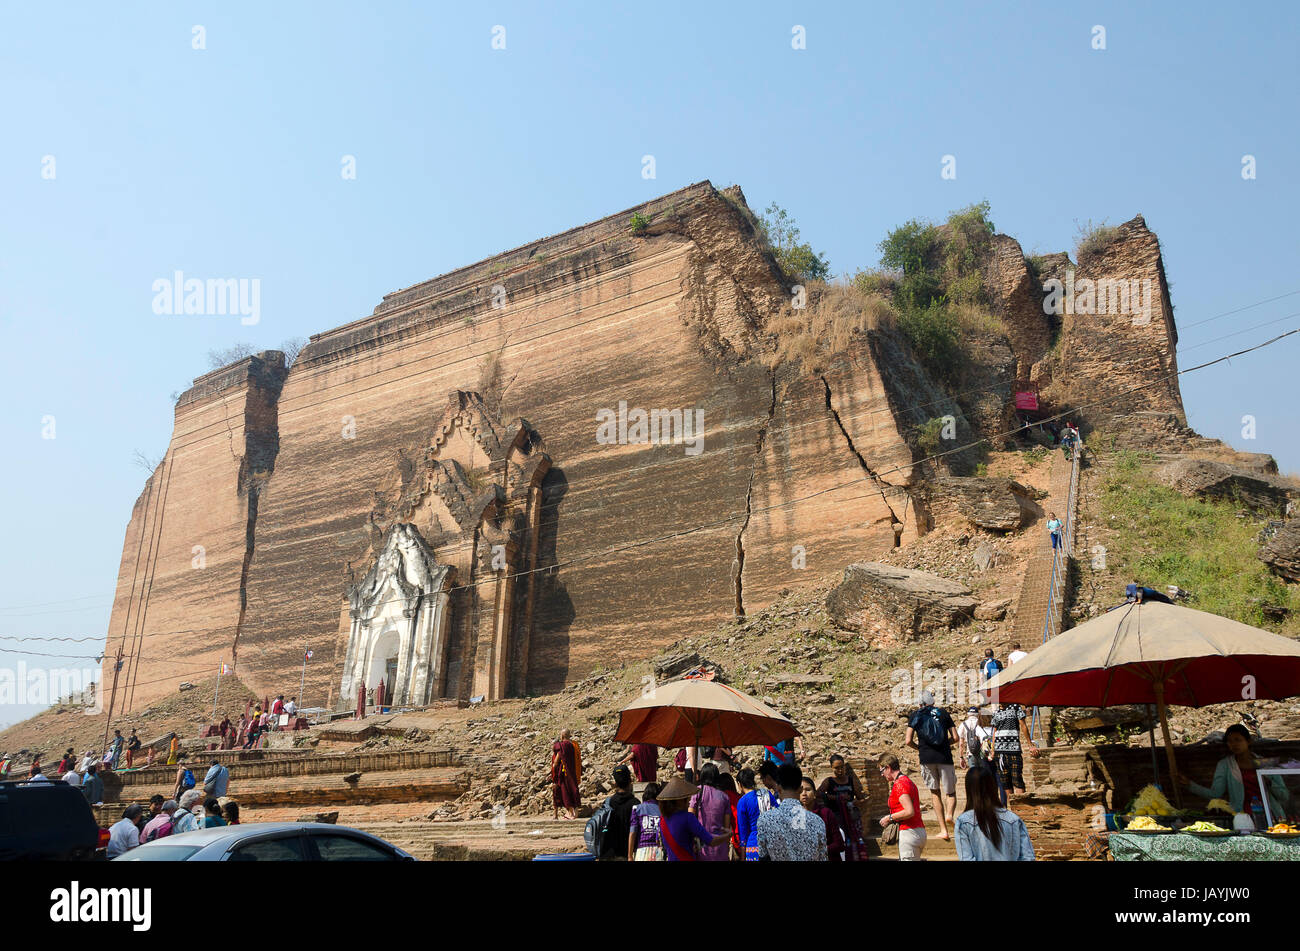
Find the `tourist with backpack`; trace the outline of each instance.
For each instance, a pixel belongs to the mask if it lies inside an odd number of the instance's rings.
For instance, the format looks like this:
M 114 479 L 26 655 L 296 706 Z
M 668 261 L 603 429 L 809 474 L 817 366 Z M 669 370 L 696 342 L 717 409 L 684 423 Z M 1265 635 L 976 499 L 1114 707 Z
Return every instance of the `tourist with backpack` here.
M 201 828 L 200 819 L 194 812 L 196 806 L 200 807 L 198 812 L 202 813 L 203 793 L 199 790 L 191 788 L 180 796 L 177 809 L 173 816 L 173 823 L 172 834 L 175 835 Z
M 203 789 L 208 795 L 218 798 L 226 797 L 229 783 L 229 771 L 227 767 L 221 764 L 219 760 L 214 758 L 204 778 Z
M 194 789 L 196 785 L 196 778 L 186 762 L 187 754 L 182 752 L 177 755 L 178 766 L 172 798 L 178 801 L 186 791 Z
M 965 760 L 968 768 L 992 768 L 992 764 L 989 762 L 992 750 L 993 729 L 989 725 L 982 723 L 978 708 L 973 706 L 968 709 L 968 716 L 958 729 L 959 745 L 959 756 Z
M 992 649 L 989 648 L 985 650 L 984 659 L 981 668 L 985 681 L 990 680 L 1004 669 L 1002 663 L 997 660 Z
M 921 706 L 909 719 L 904 744 L 918 750 L 922 779 L 931 794 L 933 806 L 940 828 L 938 839 L 949 839 L 948 824 L 954 821 L 956 808 L 956 777 L 951 748 L 959 742 L 955 724 L 947 711 L 934 705 L 934 696 L 929 690 L 920 695 Z
M 178 808 L 178 803 L 174 800 L 169 799 L 162 803 L 159 813 L 148 821 L 141 832 L 141 842 L 145 843 L 169 836 L 173 833 L 173 826 L 174 816 Z
M 630 837 L 632 814 L 638 802 L 632 791 L 632 778 L 630 770 L 625 765 L 618 765 L 613 770 L 615 790 L 593 814 L 584 831 L 584 836 L 589 850 L 601 861 L 614 861 L 625 860 L 626 843 Z

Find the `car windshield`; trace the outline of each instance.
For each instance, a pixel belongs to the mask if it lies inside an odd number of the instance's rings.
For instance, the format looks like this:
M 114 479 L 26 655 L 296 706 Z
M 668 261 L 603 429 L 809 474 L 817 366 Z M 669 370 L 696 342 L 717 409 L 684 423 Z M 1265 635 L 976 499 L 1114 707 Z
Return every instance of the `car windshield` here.
M 191 846 L 176 844 L 151 845 L 147 848 L 135 848 L 117 857 L 112 861 L 184 861 L 199 850 L 199 846 Z

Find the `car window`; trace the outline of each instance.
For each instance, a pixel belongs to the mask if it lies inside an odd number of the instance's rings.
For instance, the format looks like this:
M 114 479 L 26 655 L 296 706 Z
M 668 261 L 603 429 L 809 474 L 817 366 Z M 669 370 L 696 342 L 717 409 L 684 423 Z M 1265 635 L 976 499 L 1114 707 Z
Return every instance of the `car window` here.
M 343 835 L 327 833 L 310 835 L 322 861 L 395 861 L 398 857 L 392 851 L 367 841 Z
M 237 845 L 228 858 L 229 861 L 306 861 L 301 835 L 296 832 L 283 837 L 270 839 L 261 839 Z

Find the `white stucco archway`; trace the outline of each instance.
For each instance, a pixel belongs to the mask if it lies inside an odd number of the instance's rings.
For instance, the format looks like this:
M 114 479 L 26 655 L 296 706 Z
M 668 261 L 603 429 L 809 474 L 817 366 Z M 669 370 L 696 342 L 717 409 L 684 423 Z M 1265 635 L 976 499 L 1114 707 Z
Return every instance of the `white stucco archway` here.
M 376 687 L 382 678 L 391 698 L 394 687 L 389 671 L 389 661 L 400 659 L 401 638 L 398 630 L 394 627 L 389 627 L 374 639 L 366 669 L 365 682 L 368 688 Z
M 349 588 L 351 626 L 341 686 L 341 696 L 352 699 L 363 683 L 368 693 L 384 680 L 386 703 L 420 705 L 439 695 L 446 647 L 449 566 L 436 564 L 432 551 L 412 524 L 397 524 L 387 534 L 384 546 L 362 582 Z M 388 663 L 396 658 L 395 668 Z

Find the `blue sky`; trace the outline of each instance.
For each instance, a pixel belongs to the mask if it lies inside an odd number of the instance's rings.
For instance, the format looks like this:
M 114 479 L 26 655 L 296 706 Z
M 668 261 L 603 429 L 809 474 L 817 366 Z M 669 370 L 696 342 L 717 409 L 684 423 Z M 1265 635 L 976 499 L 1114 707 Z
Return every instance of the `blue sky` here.
M 0 321 L 7 537 L 0 583 L 0 635 L 89 635 L 105 631 L 125 525 L 145 478 L 132 453 L 162 454 L 171 432 L 171 395 L 206 370 L 206 351 L 244 340 L 264 349 L 365 316 L 387 292 L 703 179 L 742 186 L 755 209 L 779 201 L 838 273 L 877 262 L 877 241 L 894 225 L 988 199 L 997 228 L 1018 238 L 1027 252 L 1073 249 L 1077 221 L 1121 222 L 1140 212 L 1160 236 L 1183 340 L 1179 364 L 1186 367 L 1299 325 L 1300 293 L 1192 328 L 1194 322 L 1300 289 L 1297 254 L 1297 7 L 1276 2 L 1226 10 L 1209 4 L 938 4 L 878 10 L 857 4 L 513 4 L 258 4 L 0 5 Z M 1191 425 L 1244 449 L 1275 453 L 1284 470 L 1300 470 L 1293 380 L 1300 337 L 1182 380 Z M 261 280 L 261 322 L 246 328 L 234 317 L 156 316 L 151 283 L 174 272 Z M 957 179 L 940 178 L 942 156 L 956 156 Z M 1255 155 L 1257 179 L 1242 180 L 1242 156 Z M 1245 414 L 1256 417 L 1257 439 L 1241 438 Z M 655 156 L 656 179 L 642 178 L 642 155 Z M 806 28 L 806 50 L 791 49 L 794 26 Z M 356 156 L 355 181 L 339 174 L 346 155 Z M 1093 26 L 1105 27 L 1106 49 L 1092 49 Z M 495 25 L 505 27 L 505 50 L 491 48 Z M 42 439 L 44 417 L 55 417 L 55 439 Z M 0 724 L 28 712 L 0 707 Z M 73 655 L 94 644 L 49 646 Z M 0 668 L 25 658 L 3 652 Z M 195 25 L 207 48 L 193 49 Z

